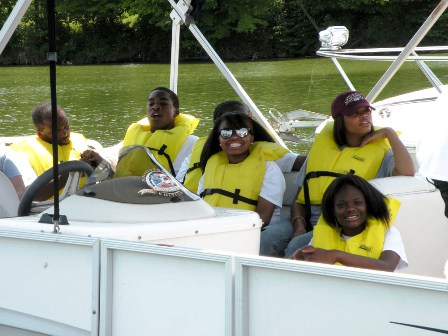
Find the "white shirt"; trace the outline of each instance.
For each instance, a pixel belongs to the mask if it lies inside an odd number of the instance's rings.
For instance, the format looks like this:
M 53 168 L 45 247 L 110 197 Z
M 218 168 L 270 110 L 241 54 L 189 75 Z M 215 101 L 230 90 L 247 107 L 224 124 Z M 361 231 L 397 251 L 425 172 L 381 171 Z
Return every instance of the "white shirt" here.
M 17 162 L 16 156 L 17 156 L 14 151 L 10 150 L 5 146 L 0 145 L 0 171 L 4 173 L 9 179 L 11 179 L 17 176 L 20 176 L 21 174 L 19 170 L 16 165 L 16 160 Z
M 190 162 L 191 154 L 187 156 L 182 163 L 180 168 L 176 176 L 176 179 L 181 182 L 185 181 L 184 180 L 189 167 Z
M 446 93 L 437 99 L 438 110 L 435 106 L 433 111 L 431 111 L 431 117 L 423 117 L 419 123 L 419 137 L 416 144 L 416 156 L 419 167 L 419 173 L 424 176 L 435 179 L 444 181 L 448 181 L 448 133 L 446 130 L 446 121 L 447 115 L 446 111 L 448 104 L 448 93 Z M 445 108 L 442 110 L 441 106 Z
M 395 270 L 399 270 L 408 266 L 408 262 L 403 242 L 399 231 L 396 227 L 392 226 L 386 231 L 385 236 L 383 250 L 381 251 L 392 251 L 396 253 L 400 256 L 400 260 Z
M 183 165 L 183 163 L 186 159 L 190 157 L 191 152 L 195 143 L 199 138 L 198 137 L 193 135 L 189 135 L 183 145 L 176 157 L 173 163 L 173 166 L 176 174 L 178 175 L 180 170 Z M 187 168 L 188 170 L 188 165 L 189 161 L 188 159 Z
M 278 166 L 282 172 L 291 172 L 296 159 L 298 156 L 298 154 L 290 152 L 288 153 L 287 153 L 282 157 L 276 160 L 275 161 L 275 162 Z
M 19 170 L 23 180 L 25 187 L 27 187 L 37 178 L 37 174 L 31 165 L 26 154 L 27 153 L 20 152 L 16 152 L 14 159 L 14 162 Z

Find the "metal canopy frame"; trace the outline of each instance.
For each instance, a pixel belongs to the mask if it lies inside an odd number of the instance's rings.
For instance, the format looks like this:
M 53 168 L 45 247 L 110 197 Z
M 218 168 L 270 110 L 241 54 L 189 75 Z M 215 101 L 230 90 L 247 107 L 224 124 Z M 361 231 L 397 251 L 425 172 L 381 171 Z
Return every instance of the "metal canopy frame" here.
M 33 0 L 19 0 L 14 7 L 5 23 L 0 31 L 0 56 L 10 39 L 12 35 L 28 9 L 32 1 Z
M 366 97 L 372 104 L 381 92 L 405 61 L 415 61 L 430 82 L 440 94 L 443 90 L 443 84 L 424 62 L 427 61 L 448 61 L 448 56 L 421 56 L 417 54 L 417 51 L 427 52 L 432 51 L 448 51 L 448 46 L 421 47 L 417 47 L 418 45 L 435 23 L 448 7 L 448 0 L 441 0 L 434 10 L 429 16 L 404 48 L 379 48 L 357 49 L 344 49 L 328 51 L 324 50 L 319 50 L 316 54 L 320 56 L 331 58 L 340 73 L 351 90 L 356 90 L 337 59 L 355 60 L 384 61 L 394 61 L 391 65 L 372 89 Z M 388 53 L 391 52 L 399 52 L 398 56 L 386 56 L 372 55 L 370 54 Z
M 192 22 L 187 27 L 206 52 L 228 82 L 241 99 L 250 109 L 260 123 L 265 127 L 278 143 L 287 148 L 283 141 L 267 120 L 247 93 L 209 43 L 194 22 Z M 172 22 L 172 39 L 171 62 L 170 87 L 174 92 L 177 92 L 179 57 L 180 31 L 181 25 L 185 23 L 186 13 L 189 8 L 191 0 L 179 0 L 177 4 L 172 0 L 168 0 L 173 9 L 171 13 Z

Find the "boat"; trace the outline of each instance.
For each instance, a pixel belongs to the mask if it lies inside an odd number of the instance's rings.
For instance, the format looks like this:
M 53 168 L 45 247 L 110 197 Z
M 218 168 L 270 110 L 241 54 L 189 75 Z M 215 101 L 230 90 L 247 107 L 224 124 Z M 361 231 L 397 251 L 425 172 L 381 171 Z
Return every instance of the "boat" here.
M 347 86 L 347 90 L 356 91 L 356 88 L 338 60 L 372 62 L 391 62 L 390 66 L 366 96 L 366 98 L 376 109 L 371 113 L 374 125 L 382 127 L 391 127 L 400 132 L 400 138 L 415 160 L 416 147 L 422 132 L 422 114 L 428 111 L 433 111 L 424 118 L 438 119 L 431 114 L 437 115 L 446 110 L 446 100 L 448 96 L 448 85 L 442 82 L 426 63 L 431 62 L 437 62 L 444 65 L 448 64 L 447 46 L 418 46 L 428 32 L 446 10 L 446 3 L 441 1 L 404 48 L 372 48 L 346 49 L 342 48 L 348 41 L 350 34 L 347 28 L 343 26 L 331 26 L 319 33 L 321 48 L 316 52 L 318 56 L 331 59 Z M 431 85 L 431 87 L 377 101 L 376 100 L 393 77 L 405 62 L 412 62 L 420 69 Z M 291 134 L 297 128 L 316 127 L 309 120 L 323 121 L 317 128 L 316 132 L 320 131 L 326 123 L 332 121 L 332 118 L 315 112 L 297 110 L 300 112 L 293 111 L 283 114 L 278 111 L 275 121 L 276 130 L 282 133 Z
M 55 204 L 38 204 L 14 198 L 15 193 L 8 181 L 0 173 L 0 204 L 11 215 L 0 219 L 0 335 L 194 335 L 257 336 L 305 333 L 315 335 L 337 335 L 345 333 L 368 335 L 423 335 L 448 333 L 448 283 L 444 275 L 444 266 L 448 256 L 448 220 L 443 214 L 444 203 L 438 190 L 422 176 L 381 178 L 370 182 L 385 194 L 401 200 L 402 205 L 396 221 L 406 247 L 410 266 L 400 272 L 392 273 L 264 257 L 258 256 L 261 221 L 255 212 L 241 210 L 213 208 L 180 184 L 161 167 L 146 148 L 138 146 L 131 149 L 143 153 L 153 168 L 142 177 L 129 176 L 90 184 L 77 191 L 80 177 L 85 173 L 92 181 L 101 178 L 78 162 L 65 162 L 54 170 L 72 171 L 69 181 L 61 196 L 55 195 Z M 244 102 L 250 106 L 257 118 L 273 131 L 267 121 L 205 39 L 193 21 L 187 27 L 198 40 Z M 190 2 L 169 0 L 172 7 L 173 32 L 171 88 L 177 89 L 177 57 L 180 27 L 185 22 Z M 20 0 L 14 9 L 15 13 L 24 13 L 31 0 Z M 293 201 L 295 190 L 289 187 L 284 197 L 285 208 Z M 295 173 L 286 173 L 287 186 L 294 186 Z M 43 183 L 54 175 L 50 170 L 35 181 Z M 341 314 L 350 314 L 350 326 L 340 322 Z M 442 1 L 444 8 L 448 7 L 448 2 Z M 277 142 L 284 143 L 277 134 Z M 423 233 L 422 225 L 428 226 Z

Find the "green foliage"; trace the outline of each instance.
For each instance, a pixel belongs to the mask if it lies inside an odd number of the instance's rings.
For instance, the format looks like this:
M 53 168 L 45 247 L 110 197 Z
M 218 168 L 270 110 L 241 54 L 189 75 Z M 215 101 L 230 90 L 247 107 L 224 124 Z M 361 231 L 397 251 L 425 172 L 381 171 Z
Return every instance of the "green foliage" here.
M 211 44 L 223 59 L 232 60 L 314 56 L 319 47 L 318 32 L 332 25 L 345 25 L 350 31 L 349 47 L 402 46 L 408 41 L 439 2 L 437 0 L 224 0 L 207 0 L 196 23 Z M 171 8 L 168 0 L 98 0 L 94 1 L 74 0 L 61 0 L 57 3 L 57 47 L 60 63 L 156 62 L 169 62 L 172 24 L 170 17 Z M 41 64 L 46 62 L 47 34 L 46 0 L 34 0 L 17 30 L 0 58 L 0 64 Z M 181 42 L 180 58 L 185 61 L 204 60 L 209 58 L 189 31 L 184 26 L 181 31 Z M 442 19 L 424 40 L 422 44 L 443 44 L 447 42 L 446 28 L 448 19 L 448 13 Z M 2 0 L 0 4 L 0 23 L 5 21 L 15 4 L 16 0 Z

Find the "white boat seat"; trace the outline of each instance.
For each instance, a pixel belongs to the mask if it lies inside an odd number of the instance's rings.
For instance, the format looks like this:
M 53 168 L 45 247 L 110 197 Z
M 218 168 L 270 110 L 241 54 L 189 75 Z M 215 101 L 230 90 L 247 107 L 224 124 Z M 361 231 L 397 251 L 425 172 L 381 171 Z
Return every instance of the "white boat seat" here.
M 10 180 L 4 173 L 0 171 L 0 218 L 13 217 L 17 216 L 18 204 L 19 206 L 19 200 L 16 192 Z
M 373 179 L 369 182 L 387 196 L 394 197 L 402 202 L 394 224 L 399 229 L 405 248 L 409 263 L 408 267 L 398 272 L 438 277 L 444 277 L 443 272 L 445 263 L 448 258 L 448 246 L 447 242 L 448 232 L 448 220 L 444 214 L 445 205 L 440 193 L 432 184 L 427 181 L 425 177 L 419 176 L 410 177 L 404 176 L 397 176 L 393 177 Z

